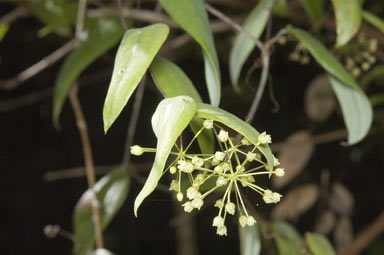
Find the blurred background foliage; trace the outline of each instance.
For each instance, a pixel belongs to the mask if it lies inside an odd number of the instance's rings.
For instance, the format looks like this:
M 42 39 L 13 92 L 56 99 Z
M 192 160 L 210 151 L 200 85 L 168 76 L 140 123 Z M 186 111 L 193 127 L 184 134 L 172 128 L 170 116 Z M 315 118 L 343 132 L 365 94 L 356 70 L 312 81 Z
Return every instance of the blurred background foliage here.
M 303 47 L 290 36 L 273 45 L 267 87 L 252 126 L 261 131 L 265 130 L 273 136 L 273 148 L 286 172 L 284 179 L 272 179 L 272 186 L 285 196 L 277 206 L 268 206 L 262 203 L 259 197 L 249 194 L 248 199 L 254 206 L 259 217 L 266 220 L 267 229 L 260 228 L 260 233 L 250 232 L 246 236 L 262 236 L 261 254 L 299 254 L 283 252 L 292 249 L 308 249 L 313 254 L 333 254 L 315 252 L 313 243 L 325 243 L 315 232 L 326 235 L 340 255 L 359 241 L 364 243 L 355 254 L 379 255 L 384 253 L 383 185 L 384 175 L 383 96 L 384 78 L 384 31 L 371 25 L 365 20 L 356 35 L 343 47 L 335 49 L 336 35 L 334 13 L 331 1 L 322 1 L 323 10 L 319 13 L 308 11 L 307 1 L 286 0 L 278 2 L 260 40 L 265 41 L 286 25 L 291 24 L 311 32 L 333 52 L 369 95 L 374 106 L 374 123 L 367 137 L 357 145 L 346 147 L 341 144 L 347 137 L 340 110 L 324 72 Z M 22 83 L 14 78 L 22 71 L 64 45 L 73 37 L 76 20 L 77 1 L 64 0 L 28 1 L 0 1 L 1 24 L 0 29 L 0 76 L 1 80 L 0 103 L 1 122 L 0 149 L 1 168 L 0 225 L 0 254 L 71 254 L 73 249 L 72 234 L 76 228 L 72 224 L 72 216 L 76 205 L 87 188 L 83 164 L 82 148 L 72 111 L 68 102 L 64 104 L 60 119 L 61 129 L 56 131 L 52 123 L 52 92 L 62 61 L 61 60 Z M 152 254 L 156 252 L 171 254 L 240 254 L 240 244 L 235 223 L 228 224 L 230 236 L 218 237 L 210 224 L 215 212 L 210 208 L 190 217 L 181 212 L 168 192 L 156 191 L 142 207 L 140 216 L 136 219 L 133 214 L 133 201 L 142 186 L 153 158 L 150 154 L 138 158 L 133 158 L 128 168 L 133 178 L 125 192 L 127 197 L 104 232 L 105 246 L 116 254 Z M 107 136 L 103 134 L 102 109 L 112 71 L 118 41 L 99 57 L 80 74 L 79 81 L 79 95 L 88 124 L 98 179 L 117 168 L 124 153 L 126 132 L 134 101 L 130 101 Z M 129 26 L 139 27 L 155 22 L 169 23 L 173 29 L 159 54 L 173 61 L 189 75 L 205 102 L 210 101 L 204 83 L 201 52 L 199 46 L 163 12 L 154 0 L 127 1 L 123 1 Z M 222 77 L 222 92 L 221 107 L 242 118 L 246 116 L 255 94 L 260 76 L 260 56 L 255 50 L 244 64 L 237 92 L 231 84 L 229 74 L 229 54 L 235 35 L 230 26 L 210 15 Z M 156 140 L 151 130 L 150 119 L 161 97 L 150 79 L 146 79 L 144 99 L 134 142 L 152 148 Z M 212 0 L 208 2 L 240 24 L 257 4 L 256 0 Z M 87 15 L 96 19 L 108 14 L 118 17 L 116 1 L 88 0 Z M 384 2 L 377 0 L 365 0 L 362 8 L 384 20 Z M 298 247 L 283 248 L 287 242 Z M 112 180 L 105 180 L 107 187 Z

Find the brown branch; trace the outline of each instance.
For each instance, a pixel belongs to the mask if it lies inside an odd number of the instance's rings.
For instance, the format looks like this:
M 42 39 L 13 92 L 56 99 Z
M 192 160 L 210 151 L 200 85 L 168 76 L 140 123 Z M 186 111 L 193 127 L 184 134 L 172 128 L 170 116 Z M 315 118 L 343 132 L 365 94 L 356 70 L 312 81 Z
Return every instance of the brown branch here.
M 55 51 L 38 62 L 20 73 L 15 77 L 4 81 L 0 81 L 0 89 L 9 90 L 17 88 L 20 84 L 26 81 L 50 66 L 55 63 L 76 47 L 78 43 L 78 39 L 73 39 L 68 42 L 57 50 Z
M 18 7 L 14 9 L 2 17 L 0 19 L 0 26 L 4 24 L 10 24 L 17 20 L 18 19 L 22 17 L 23 17 L 27 16 L 28 12 L 24 7 L 20 6 L 18 6 Z
M 79 131 L 82 144 L 85 163 L 85 167 L 89 189 L 92 195 L 92 208 L 93 220 L 95 231 L 96 248 L 103 248 L 103 241 L 101 220 L 100 207 L 99 202 L 97 198 L 97 194 L 94 188 L 96 181 L 95 172 L 90 141 L 89 140 L 88 130 L 87 126 L 80 103 L 77 96 L 77 88 L 76 84 L 70 89 L 69 96 L 70 102 L 74 112 L 77 126 Z
M 79 0 L 78 8 L 77 13 L 76 25 L 75 36 L 77 39 L 81 39 L 81 36 L 83 32 L 85 16 L 86 9 L 87 4 L 87 0 Z
M 380 236 L 384 231 L 384 212 L 381 212 L 381 213 L 375 220 L 359 233 L 358 234 L 353 242 L 347 247 L 346 247 L 338 252 L 339 255 L 354 255 L 358 254 L 364 250 L 369 244 Z

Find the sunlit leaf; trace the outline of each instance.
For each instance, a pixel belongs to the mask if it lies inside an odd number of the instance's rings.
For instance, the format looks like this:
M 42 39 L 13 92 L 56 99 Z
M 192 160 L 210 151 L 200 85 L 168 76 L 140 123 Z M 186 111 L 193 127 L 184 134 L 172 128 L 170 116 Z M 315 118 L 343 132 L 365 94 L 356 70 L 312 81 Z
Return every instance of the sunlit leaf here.
M 345 124 L 347 128 L 348 134 L 348 144 L 352 145 L 362 140 L 367 134 L 371 126 L 373 118 L 373 114 L 372 107 L 369 100 L 364 93 L 359 90 L 352 88 L 336 78 L 330 75 L 329 78 L 334 91 L 337 97 L 342 110 Z
M 120 21 L 118 18 L 103 18 L 95 20 L 89 20 L 86 25 L 86 32 L 87 36 L 82 43 L 68 55 L 60 69 L 55 84 L 53 98 L 53 120 L 55 125 L 59 126 L 59 117 L 64 103 L 71 85 L 75 82 L 78 77 L 90 64 L 115 45 L 121 37 L 124 31 Z
M 305 239 L 308 246 L 313 255 L 336 255 L 336 253 L 331 244 L 326 237 L 320 234 L 316 233 L 307 232 L 305 235 Z
M 134 212 L 137 217 L 138 208 L 146 197 L 154 191 L 163 172 L 166 161 L 176 140 L 188 125 L 195 114 L 197 106 L 195 101 L 191 97 L 185 96 L 178 96 L 176 97 L 163 99 L 158 106 L 152 118 L 152 127 L 157 139 L 156 153 L 154 162 L 150 173 L 144 186 L 136 198 L 134 205 Z
M 9 29 L 9 25 L 7 24 L 2 24 L 0 27 L 0 43 L 8 31 Z
M 126 198 L 128 194 L 130 179 L 127 171 L 120 170 L 116 170 L 106 175 L 97 182 L 94 188 L 97 194 L 97 197 L 100 204 L 100 208 L 102 224 L 102 228 L 105 229 L 119 210 Z M 86 254 L 87 251 L 92 248 L 94 241 L 94 229 L 92 211 L 92 192 L 88 189 L 82 196 L 76 205 L 73 216 L 73 220 L 74 234 L 76 238 L 74 249 L 74 254 Z
M 58 35 L 67 37 L 71 35 L 72 30 L 71 26 L 75 24 L 76 20 L 77 8 L 78 4 L 75 2 L 59 0 L 30 0 L 26 2 L 28 8 L 33 14 L 33 15 L 53 29 Z
M 258 140 L 257 140 L 260 133 L 257 131 L 250 125 L 236 116 L 228 112 L 217 107 L 206 104 L 198 103 L 197 108 L 196 116 L 205 119 L 211 119 L 218 122 L 222 123 L 241 134 L 254 144 L 257 144 Z M 269 169 L 273 169 L 274 157 L 269 146 L 267 144 L 259 145 L 259 149 L 263 154 L 267 160 L 268 165 Z
M 300 235 L 294 227 L 290 224 L 286 222 L 282 221 L 274 221 L 271 225 L 273 230 L 276 243 L 278 250 L 278 255 L 299 255 L 303 254 L 303 243 L 302 239 Z
M 324 12 L 324 8 L 322 0 L 300 0 L 301 5 L 302 5 L 306 12 L 311 22 L 315 24 L 320 22 L 323 17 Z
M 362 18 L 361 13 L 361 9 L 360 5 L 359 0 L 332 0 L 333 5 L 336 18 L 337 38 L 336 43 L 336 47 L 342 46 L 348 43 L 358 31 L 360 27 Z
M 366 21 L 383 33 L 384 33 L 384 20 L 381 18 L 367 11 L 362 11 L 362 14 L 365 21 Z
M 245 62 L 254 48 L 256 43 L 250 39 L 242 33 L 238 33 L 236 37 L 233 45 L 230 52 L 229 61 L 229 66 L 231 81 L 234 88 L 238 90 L 238 82 L 241 70 Z M 258 39 L 264 30 L 270 16 L 271 12 L 276 0 L 261 0 L 258 4 L 254 9 L 249 15 L 243 24 L 243 28 L 256 38 Z
M 197 102 L 202 102 L 201 98 L 191 81 L 183 71 L 176 65 L 169 61 L 165 59 L 160 57 L 156 57 L 152 63 L 150 68 L 153 75 L 156 81 L 159 86 L 168 97 L 173 97 L 177 96 L 186 95 L 191 97 Z M 213 135 L 212 130 L 205 129 L 197 138 L 200 147 L 202 152 L 206 154 L 213 153 L 214 143 L 214 139 Z M 199 118 L 193 118 L 190 125 L 194 133 L 198 132 L 202 126 L 203 121 Z
M 164 24 L 154 24 L 143 28 L 131 29 L 126 32 L 121 42 L 117 53 L 115 59 L 114 69 L 106 98 L 103 111 L 104 129 L 106 133 L 119 115 L 150 65 L 153 59 L 166 39 L 169 32 L 168 26 Z
M 257 225 L 252 226 L 248 226 L 242 227 L 239 225 L 240 250 L 240 255 L 259 255 L 260 253 L 261 247 L 261 243 L 259 231 Z
M 351 75 L 348 73 L 340 63 L 320 42 L 303 30 L 296 28 L 288 27 L 288 31 L 302 43 L 316 60 L 330 75 L 330 79 L 332 87 L 342 108 L 344 120 L 348 131 L 348 144 L 352 145 L 358 142 L 365 137 L 368 132 L 371 125 L 373 116 L 372 112 L 372 108 L 367 98 Z
M 158 0 L 170 16 L 185 30 L 200 44 L 203 49 L 203 53 L 205 68 L 205 73 L 209 97 L 212 105 L 219 105 L 221 92 L 220 77 L 220 71 L 219 64 L 212 34 L 209 24 L 208 16 L 204 7 L 204 4 L 202 0 L 180 0 L 176 1 L 172 0 Z

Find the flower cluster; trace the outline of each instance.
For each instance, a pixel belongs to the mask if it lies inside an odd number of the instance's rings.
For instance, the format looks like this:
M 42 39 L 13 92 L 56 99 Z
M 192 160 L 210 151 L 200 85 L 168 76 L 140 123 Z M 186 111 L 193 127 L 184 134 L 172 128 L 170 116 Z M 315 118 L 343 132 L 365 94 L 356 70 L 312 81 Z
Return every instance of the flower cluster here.
M 281 195 L 268 189 L 263 188 L 257 185 L 255 177 L 259 175 L 266 175 L 270 176 L 273 174 L 279 177 L 284 176 L 284 168 L 269 169 L 267 162 L 264 162 L 261 155 L 260 146 L 271 143 L 271 137 L 264 132 L 258 136 L 258 140 L 255 145 L 245 138 L 236 144 L 230 136 L 228 132 L 221 128 L 219 132 L 214 131 L 221 149 L 211 154 L 192 154 L 188 153 L 189 148 L 204 129 L 210 129 L 215 128 L 215 123 L 211 120 L 205 120 L 202 127 L 184 149 L 182 145 L 179 146 L 175 144 L 175 148 L 179 151 L 170 153 L 177 157 L 166 169 L 174 177 L 170 185 L 170 190 L 175 192 L 177 200 L 184 203 L 182 205 L 185 211 L 189 213 L 196 209 L 200 210 L 204 203 L 205 198 L 212 193 L 219 190 L 223 193 L 222 197 L 215 202 L 214 206 L 218 208 L 218 214 L 213 220 L 212 226 L 217 227 L 217 235 L 227 235 L 227 230 L 225 223 L 227 215 L 235 215 L 237 209 L 239 216 L 238 220 L 241 227 L 254 225 L 256 221 L 248 212 L 242 197 L 241 189 L 250 188 L 261 195 L 265 203 L 276 203 L 280 201 Z M 153 149 L 143 148 L 136 145 L 131 147 L 131 153 L 137 155 L 141 155 L 143 151 L 154 151 Z M 279 161 L 274 157 L 274 167 L 279 166 Z

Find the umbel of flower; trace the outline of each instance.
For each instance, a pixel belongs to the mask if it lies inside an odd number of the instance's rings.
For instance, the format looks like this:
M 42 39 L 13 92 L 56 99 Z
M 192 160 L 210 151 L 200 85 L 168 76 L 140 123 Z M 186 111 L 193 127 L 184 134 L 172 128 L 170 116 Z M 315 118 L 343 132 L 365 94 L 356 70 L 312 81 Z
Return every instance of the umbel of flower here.
M 165 170 L 170 172 L 173 179 L 170 190 L 174 191 L 176 199 L 181 202 L 186 199 L 182 205 L 185 211 L 189 213 L 196 209 L 199 210 L 205 205 L 205 198 L 214 192 L 220 189 L 222 197 L 213 204 L 219 212 L 212 222 L 212 226 L 217 228 L 216 233 L 222 236 L 227 234 L 227 229 L 225 222 L 228 215 L 235 215 L 237 211 L 239 215 L 238 221 L 240 226 L 252 226 L 257 222 L 248 212 L 243 199 L 241 190 L 251 190 L 259 193 L 263 201 L 268 204 L 279 202 L 281 198 L 280 194 L 269 189 L 264 188 L 257 185 L 257 181 L 260 176 L 264 175 L 268 177 L 272 174 L 278 177 L 283 177 L 285 172 L 283 168 L 270 169 L 269 165 L 275 167 L 279 165 L 278 159 L 274 157 L 272 163 L 263 161 L 261 148 L 272 141 L 271 136 L 264 132 L 259 135 L 256 142 L 252 143 L 249 139 L 243 138 L 238 144 L 230 137 L 228 131 L 218 126 L 213 120 L 204 120 L 203 126 L 196 134 L 188 144 L 176 144 L 171 154 L 175 157 Z M 211 154 L 203 154 L 189 153 L 189 149 L 194 142 L 204 129 L 215 129 L 220 149 Z M 130 149 L 139 155 L 142 155 L 141 147 L 138 146 Z M 183 180 L 189 180 L 189 184 L 182 189 L 180 184 Z M 144 151 L 151 151 L 151 149 L 145 148 Z

